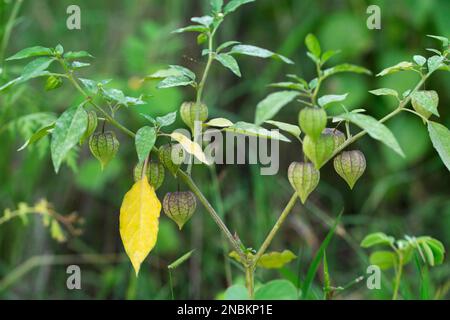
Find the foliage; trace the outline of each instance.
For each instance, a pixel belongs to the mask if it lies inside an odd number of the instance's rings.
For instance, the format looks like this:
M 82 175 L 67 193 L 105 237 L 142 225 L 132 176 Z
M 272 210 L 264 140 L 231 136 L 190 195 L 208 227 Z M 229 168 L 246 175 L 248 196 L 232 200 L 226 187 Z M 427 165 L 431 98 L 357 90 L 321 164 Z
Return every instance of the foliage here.
M 228 241 L 238 266 L 246 270 L 245 287 L 236 283 L 226 290 L 225 298 L 285 299 L 314 298 L 321 296 L 314 282 L 319 265 L 323 261 L 327 276 L 323 290 L 327 299 L 332 296 L 330 272 L 325 253 L 331 237 L 335 232 L 342 237 L 337 221 L 326 220 L 330 230 L 316 253 L 310 245 L 312 262 L 303 279 L 289 273 L 295 266 L 297 256 L 289 250 L 266 252 L 287 216 L 293 209 L 298 195 L 302 196 L 302 211 L 318 212 L 315 201 L 331 202 L 333 209 L 342 206 L 342 197 L 325 191 L 339 174 L 352 187 L 365 170 L 355 173 L 352 166 L 341 166 L 336 175 L 329 174 L 326 164 L 343 156 L 348 147 L 367 134 L 396 153 L 380 153 L 395 163 L 415 163 L 424 155 L 417 150 L 416 160 L 411 160 L 412 147 L 405 139 L 412 130 L 394 130 L 405 117 L 401 116 L 405 111 L 415 115 L 427 130 L 432 144 L 445 165 L 450 170 L 449 134 L 444 118 L 446 111 L 442 106 L 447 97 L 438 84 L 427 82 L 438 71 L 448 71 L 448 38 L 429 36 L 441 45 L 440 50 L 430 49 L 431 57 L 417 54 L 377 73 L 378 80 L 368 80 L 371 72 L 364 67 L 344 62 L 337 53 L 345 58 L 362 55 L 368 42 L 358 41 L 351 52 L 343 41 L 344 51 L 329 50 L 312 34 L 307 34 L 304 43 L 316 74 L 308 80 L 309 66 L 302 70 L 301 76 L 290 74 L 285 82 L 275 82 L 269 87 L 278 89 L 256 104 L 254 123 L 241 120 L 250 115 L 246 110 L 239 117 L 219 109 L 226 103 L 220 94 L 226 74 L 212 82 L 209 78 L 215 64 L 230 71 L 230 79 L 243 78 L 236 90 L 251 93 L 275 78 L 266 76 L 249 85 L 251 73 L 242 55 L 274 60 L 267 70 L 286 68 L 293 69 L 293 50 L 280 49 L 285 55 L 233 40 L 214 45 L 223 22 L 241 6 L 254 1 L 234 0 L 228 2 L 211 0 L 211 13 L 191 19 L 192 24 L 175 30 L 175 34 L 186 33 L 195 35 L 207 64 L 195 62 L 194 67 L 185 65 L 185 59 L 160 69 L 161 65 L 151 67 L 143 82 L 129 80 L 130 87 L 140 88 L 155 84 L 160 89 L 148 103 L 153 109 L 146 108 L 147 96 L 125 87 L 119 80 L 111 81 L 94 69 L 92 79 L 84 78 L 94 55 L 84 51 L 65 51 L 61 44 L 54 47 L 35 46 L 21 50 L 6 60 L 0 91 L 7 106 L 13 106 L 13 97 L 38 82 L 32 79 L 44 78 L 46 94 L 26 93 L 50 103 L 46 95 L 67 96 L 70 84 L 80 94 L 75 101 L 64 100 L 64 110 L 56 110 L 57 102 L 49 104 L 50 113 L 41 109 L 13 111 L 23 113 L 5 126 L 15 136 L 17 132 L 25 142 L 18 150 L 26 150 L 32 158 L 35 147 L 39 147 L 43 156 L 49 148 L 55 172 L 60 172 L 59 181 L 64 181 L 66 174 L 60 165 L 67 163 L 73 170 L 80 161 L 83 177 L 89 177 L 90 185 L 98 184 L 96 195 L 106 197 L 106 184 L 116 181 L 108 211 L 119 206 L 115 200 L 123 190 L 128 189 L 133 172 L 124 173 L 123 166 L 141 166 L 141 176 L 125 197 L 122 202 L 120 231 L 125 249 L 137 273 L 147 255 L 155 246 L 157 235 L 175 240 L 184 236 L 171 234 L 168 220 L 159 219 L 160 203 L 152 185 L 152 176 L 145 174 L 147 163 L 161 162 L 175 175 L 179 190 L 181 183 L 192 191 L 222 231 L 222 239 L 214 232 L 203 237 Z M 181 127 L 180 119 L 192 130 L 191 120 L 202 120 L 203 129 L 212 127 L 225 132 L 275 139 L 288 143 L 297 158 L 303 150 L 303 162 L 313 165 L 323 180 L 305 194 L 300 183 L 293 183 L 293 196 L 266 238 L 264 230 L 274 218 L 267 201 L 281 200 L 288 187 L 286 175 L 280 175 L 281 191 L 273 192 L 259 177 L 253 176 L 252 192 L 230 190 L 228 184 L 217 183 L 222 180 L 196 141 L 173 131 L 174 126 Z M 385 268 L 394 267 L 400 280 L 402 265 L 410 261 L 409 251 L 416 250 L 425 265 L 434 266 L 443 263 L 444 249 L 440 242 L 430 237 L 407 238 L 396 241 L 382 234 L 367 236 L 362 246 L 387 245 L 391 250 L 377 251 L 370 256 L 370 261 Z M 169 138 L 204 165 L 209 166 L 215 191 L 202 193 L 198 186 L 205 178 L 200 164 L 192 174 L 193 165 L 179 166 L 164 160 L 163 151 L 172 151 L 172 145 L 165 144 Z M 389 183 L 377 172 L 393 172 L 376 162 L 368 144 L 356 151 L 369 159 L 365 180 L 376 176 L 373 194 L 361 211 L 377 207 Z M 239 229 L 239 219 L 224 218 L 225 213 L 233 211 L 235 203 L 254 195 L 256 208 L 247 219 L 258 228 L 249 235 L 230 234 L 229 228 Z M 180 88 L 196 95 L 189 105 L 206 107 L 211 118 L 199 118 L 199 113 L 188 110 L 190 120 L 173 110 L 158 108 L 158 99 L 166 99 L 162 104 L 175 104 L 167 96 L 175 96 Z M 419 82 L 407 89 L 388 85 L 391 77 L 404 77 L 408 71 L 421 77 Z M 354 97 L 364 96 L 367 91 L 374 95 L 375 115 L 368 109 L 355 109 Z M 288 280 L 271 280 L 261 284 L 253 278 L 257 268 L 262 275 L 280 274 Z M 190 252 L 168 267 L 174 270 L 189 258 L 194 266 L 198 258 Z M 398 102 L 391 112 L 377 120 L 379 115 L 384 114 L 385 96 Z M 100 161 L 103 174 L 85 156 L 87 140 L 92 155 Z M 150 224 L 129 225 L 123 222 L 134 217 L 147 217 Z M 92 147 L 97 137 L 112 137 L 102 150 Z M 319 110 L 323 118 L 316 122 L 315 115 L 302 117 L 301 112 L 308 109 Z M 352 200 L 364 193 L 366 183 L 361 182 L 352 194 Z M 345 15 L 337 15 L 332 19 L 335 26 L 349 18 Z M 263 245 L 256 251 L 243 244 L 262 241 Z M 166 242 L 159 239 L 154 252 L 158 255 Z M 14 66 L 26 59 L 29 60 L 18 74 Z M 93 114 L 100 124 L 89 127 L 89 116 Z M 254 13 L 259 4 L 253 4 L 241 8 Z M 354 79 L 358 85 L 342 85 L 343 79 Z M 166 179 L 163 190 L 174 188 L 173 181 Z M 367 81 L 377 81 L 375 89 L 365 88 Z M 192 230 L 199 225 L 198 214 L 193 216 Z M 325 26 L 319 34 L 321 39 L 327 39 Z M 280 129 L 284 134 L 268 130 L 269 125 Z M 196 64 L 204 66 L 203 73 L 196 73 Z M 296 248 L 296 242 L 288 241 L 288 249 Z M 353 209 L 359 210 L 360 200 L 355 200 Z M 124 140 L 123 134 L 133 138 L 132 143 Z M 133 56 L 133 49 L 126 52 L 127 59 Z M 241 189 L 243 182 L 238 180 L 233 183 Z M 238 282 L 227 276 L 228 285 Z M 144 266 L 139 277 L 147 277 Z M 207 245 L 215 248 L 218 242 L 212 241 Z M 144 116 L 139 120 L 132 118 L 135 114 Z M 139 128 L 136 132 L 131 129 L 130 123 Z M 133 240 L 135 234 L 147 234 Z M 345 78 L 353 73 L 359 78 Z M 225 267 L 230 263 L 226 253 Z M 230 251 L 224 241 L 223 250 Z M 154 40 L 151 30 L 146 34 Z M 214 199 L 212 206 L 206 197 Z M 392 126 L 385 125 L 391 118 Z M 94 196 L 94 191 L 89 191 L 89 197 Z M 338 133 L 345 137 L 341 142 Z M 302 143 L 302 151 L 296 145 Z

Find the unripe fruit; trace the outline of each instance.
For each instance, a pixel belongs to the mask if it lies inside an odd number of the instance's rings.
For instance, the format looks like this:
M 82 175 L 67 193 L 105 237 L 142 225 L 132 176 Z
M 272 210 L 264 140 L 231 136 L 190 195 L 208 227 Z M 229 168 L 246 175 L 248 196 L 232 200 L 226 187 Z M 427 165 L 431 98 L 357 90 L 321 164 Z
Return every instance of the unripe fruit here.
M 198 104 L 194 102 L 183 102 L 180 108 L 180 115 L 183 121 L 190 129 L 194 129 L 195 120 L 203 122 L 207 120 L 208 116 L 208 109 L 206 105 L 202 103 Z
M 178 169 L 183 161 L 184 159 L 184 152 L 180 144 L 176 144 L 172 145 L 171 144 L 167 144 L 160 147 L 159 152 L 159 159 L 162 164 L 175 176 L 176 176 Z
M 351 151 L 345 151 L 335 157 L 334 162 L 334 167 L 337 173 L 347 182 L 352 190 L 357 181 L 363 174 L 365 170 L 366 166 L 366 160 L 362 152 L 357 150 Z
M 47 78 L 45 86 L 45 90 L 48 91 L 59 88 L 62 84 L 63 82 L 61 78 L 60 77 L 51 75 Z
M 299 115 L 299 124 L 302 131 L 314 141 L 316 141 L 320 136 L 322 132 L 325 128 L 327 123 L 327 115 L 325 110 L 321 108 L 312 108 L 308 107 L 303 109 L 302 109 Z
M 325 163 L 332 155 L 335 147 L 335 141 L 332 135 L 327 134 L 323 134 L 314 142 L 310 136 L 305 136 L 303 143 L 303 151 L 309 160 L 314 163 L 316 169 L 320 169 Z
M 336 129 L 332 128 L 325 128 L 322 134 L 326 135 L 330 135 L 333 137 L 334 143 L 334 149 L 332 150 L 336 150 L 338 148 L 345 142 L 346 138 L 344 134 L 340 131 Z
M 163 208 L 166 215 L 171 219 L 176 222 L 180 230 L 181 230 L 183 226 L 191 217 L 195 211 L 196 207 L 196 200 L 195 196 L 192 192 L 188 191 L 182 192 L 178 191 L 178 192 L 167 193 L 163 200 Z
M 94 133 L 90 138 L 89 142 L 89 146 L 92 154 L 101 162 L 102 171 L 106 165 L 113 159 L 118 150 L 119 147 L 119 143 L 113 131 L 108 131 L 106 132 Z
M 97 127 L 98 123 L 97 115 L 95 111 L 91 110 L 87 111 L 88 118 L 86 119 L 88 120 L 86 130 L 81 139 L 80 140 L 80 144 L 83 144 L 95 131 Z
M 306 163 L 292 162 L 288 169 L 288 178 L 290 183 L 300 198 L 303 204 L 305 203 L 307 199 L 310 194 L 317 186 L 320 180 L 320 172 L 310 163 Z
M 158 161 L 150 161 L 147 166 L 146 171 L 146 175 L 150 185 L 156 190 L 161 186 L 164 180 L 165 174 L 164 166 Z M 135 182 L 141 179 L 142 177 L 142 172 L 144 164 L 137 164 L 134 168 L 133 173 Z
M 414 94 L 412 96 L 411 103 L 415 111 L 427 119 L 433 114 L 424 107 L 425 104 L 432 105 L 437 108 L 437 107 L 439 103 L 439 97 L 436 91 L 435 91 L 429 90 L 431 91 L 418 91 Z

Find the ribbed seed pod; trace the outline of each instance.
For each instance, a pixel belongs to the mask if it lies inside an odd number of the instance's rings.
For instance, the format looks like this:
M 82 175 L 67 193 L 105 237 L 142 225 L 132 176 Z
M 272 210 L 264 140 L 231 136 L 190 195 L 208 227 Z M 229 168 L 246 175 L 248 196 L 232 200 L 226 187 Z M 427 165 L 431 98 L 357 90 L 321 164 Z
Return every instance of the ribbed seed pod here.
M 334 150 L 335 145 L 335 141 L 332 135 L 322 134 L 315 142 L 309 136 L 305 136 L 303 143 L 303 151 L 309 160 L 314 163 L 316 169 L 320 169 L 325 163 L 332 155 Z
M 301 110 L 299 114 L 299 124 L 302 131 L 314 141 L 316 141 L 320 136 L 322 132 L 325 128 L 327 123 L 327 115 L 325 110 L 321 108 L 312 108 L 308 107 Z
M 181 230 L 184 225 L 191 217 L 195 211 L 196 207 L 196 197 L 192 192 L 188 191 L 184 191 L 182 192 L 178 191 L 178 192 L 167 193 L 163 200 L 163 208 L 166 215 L 171 219 L 176 222 L 180 230 Z
M 95 131 L 97 127 L 98 123 L 97 115 L 95 111 L 91 110 L 87 111 L 88 116 L 87 120 L 88 119 L 87 127 L 85 132 L 80 140 L 80 144 L 83 144 Z
M 310 163 L 292 162 L 288 169 L 288 178 L 291 185 L 297 193 L 303 203 L 305 203 L 307 199 L 310 194 L 317 186 L 320 180 L 320 172 Z
M 412 96 L 411 103 L 415 111 L 427 119 L 431 117 L 432 113 L 425 108 L 424 106 L 425 104 L 429 104 L 434 105 L 437 109 L 437 107 L 439 103 L 439 97 L 437 92 L 432 90 L 427 91 L 423 90 L 424 91 L 417 91 L 415 95 L 414 93 Z
M 331 135 L 333 138 L 334 142 L 334 146 L 333 151 L 340 147 L 345 141 L 346 139 L 345 134 L 340 131 L 336 129 L 332 128 L 325 128 L 323 132 L 321 133 L 324 135 Z
M 352 151 L 345 151 L 335 157 L 334 162 L 334 167 L 336 171 L 347 183 L 352 190 L 357 181 L 363 174 L 366 168 L 366 160 L 362 152 L 358 150 L 354 150 Z
M 164 180 L 165 174 L 164 166 L 158 161 L 150 161 L 147 166 L 146 173 L 147 178 L 151 186 L 156 190 L 161 186 Z M 134 168 L 133 173 L 135 182 L 139 181 L 142 177 L 142 172 L 144 164 L 137 164 Z
M 103 133 L 101 132 L 92 134 L 89 141 L 89 146 L 92 154 L 101 162 L 102 171 L 106 165 L 113 159 L 119 148 L 119 143 L 113 131 L 108 131 Z
M 45 86 L 45 90 L 48 91 L 59 88 L 63 83 L 62 79 L 60 77 L 51 75 L 47 78 Z
M 180 108 L 180 115 L 183 121 L 189 128 L 194 129 L 195 120 L 203 122 L 207 120 L 208 116 L 208 109 L 206 105 L 201 103 L 202 104 L 198 104 L 194 102 L 183 102 Z
M 183 161 L 184 159 L 184 152 L 180 144 L 176 144 L 172 145 L 171 144 L 167 144 L 160 147 L 159 152 L 159 159 L 162 164 L 175 176 L 176 176 L 178 169 Z

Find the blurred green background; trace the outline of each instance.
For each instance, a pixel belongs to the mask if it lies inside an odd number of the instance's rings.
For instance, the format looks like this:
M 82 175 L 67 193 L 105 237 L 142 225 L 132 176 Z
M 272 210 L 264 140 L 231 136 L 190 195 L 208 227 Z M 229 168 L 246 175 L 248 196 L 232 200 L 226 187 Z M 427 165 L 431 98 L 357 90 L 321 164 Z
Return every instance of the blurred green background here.
M 33 148 L 20 152 L 16 151 L 32 133 L 67 108 L 81 99 L 68 84 L 58 91 L 45 93 L 42 80 L 36 79 L 0 97 L 0 209 L 16 208 L 19 202 L 34 203 L 43 197 L 52 203 L 58 212 L 66 214 L 76 211 L 84 220 L 83 233 L 61 244 L 54 241 L 38 217 L 31 216 L 26 224 L 19 219 L 0 225 L 0 297 L 6 299 L 73 299 L 88 298 L 167 299 L 171 297 L 167 265 L 191 249 L 196 249 L 191 259 L 172 272 L 175 298 L 218 298 L 231 283 L 243 283 L 243 272 L 222 253 L 225 247 L 216 227 L 201 206 L 182 232 L 163 214 L 160 220 L 160 231 L 156 248 L 145 262 L 138 280 L 124 254 L 118 230 L 118 214 L 122 197 L 132 184 L 132 170 L 136 160 L 133 141 L 121 135 L 121 148 L 115 160 L 102 172 L 85 145 L 56 176 L 51 165 L 48 140 L 43 140 Z M 308 78 L 314 77 L 314 68 L 305 55 L 304 37 L 310 32 L 315 33 L 325 49 L 341 49 L 342 53 L 333 61 L 355 63 L 377 72 L 402 60 L 410 60 L 413 54 L 428 55 L 424 48 L 439 46 L 428 34 L 450 36 L 450 0 L 398 0 L 394 1 L 334 0 L 258 0 L 226 18 L 217 41 L 236 40 L 270 49 L 291 58 L 297 64 L 289 66 L 276 61 L 254 59 L 243 57 L 239 59 L 243 77 L 239 79 L 221 67 L 213 67 L 205 95 L 211 118 L 223 116 L 233 120 L 253 121 L 256 104 L 271 92 L 268 83 L 284 80 L 287 73 L 295 73 Z M 273 250 L 291 249 L 300 258 L 280 271 L 259 271 L 257 277 L 258 283 L 277 278 L 285 278 L 296 284 L 302 279 L 315 251 L 325 236 L 333 219 L 343 210 L 343 225 L 331 243 L 327 254 L 333 285 L 345 285 L 366 272 L 368 251 L 359 250 L 359 242 L 368 232 L 381 231 L 399 237 L 406 235 L 429 235 L 441 240 L 447 248 L 450 243 L 450 176 L 431 145 L 426 129 L 418 118 L 404 113 L 388 123 L 408 156 L 404 160 L 377 142 L 364 138 L 356 144 L 366 154 L 368 169 L 352 193 L 328 164 L 323 170 L 319 187 L 305 207 L 298 205 L 271 246 Z M 188 23 L 190 17 L 209 12 L 208 0 L 110 0 L 106 1 L 70 0 L 24 0 L 6 51 L 6 57 L 25 47 L 37 45 L 53 47 L 60 42 L 67 51 L 87 50 L 96 57 L 91 66 L 80 73 L 83 77 L 97 79 L 113 78 L 112 84 L 133 97 L 143 93 L 152 95 L 147 104 L 119 112 L 119 120 L 135 130 L 145 124 L 141 112 L 158 115 L 177 110 L 182 101 L 194 99 L 193 92 L 183 89 L 156 90 L 154 83 L 141 84 L 138 79 L 170 64 L 180 64 L 200 72 L 205 64 L 193 34 L 175 35 L 169 32 Z M 221 196 L 217 196 L 210 169 L 195 167 L 193 174 L 201 189 L 220 212 L 230 227 L 248 247 L 258 247 L 289 199 L 291 191 L 286 175 L 287 165 L 302 158 L 299 145 L 282 143 L 280 173 L 276 176 L 260 176 L 258 166 L 221 166 L 217 168 Z M 403 73 L 381 78 L 344 74 L 329 80 L 322 92 L 341 94 L 349 91 L 348 107 L 366 109 L 374 116 L 382 117 L 396 106 L 394 99 L 372 96 L 366 91 L 381 87 L 390 87 L 402 92 L 412 87 L 419 79 L 415 73 Z M 449 95 L 449 73 L 436 73 L 426 87 L 439 92 L 441 120 L 450 128 Z M 450 266 L 447 262 L 431 271 L 432 297 L 449 298 Z M 344 291 L 337 298 L 389 298 L 389 287 L 371 291 L 361 282 Z M 421 280 L 417 269 L 412 265 L 406 268 L 401 291 L 405 298 L 418 298 Z M 82 290 L 69 291 L 66 287 L 66 265 L 80 264 L 82 271 Z M 382 10 L 382 30 L 367 30 L 366 10 L 369 4 L 378 4 Z M 75 3 L 81 7 L 82 30 L 66 29 L 66 7 Z M 11 62 L 3 64 L 1 84 L 19 74 L 23 64 Z M 0 36 L 4 29 L 15 1 L 0 0 Z M 298 106 L 292 104 L 275 118 L 291 123 L 298 113 Z M 167 175 L 165 185 L 157 191 L 159 197 L 177 188 L 177 181 Z M 314 284 L 316 289 L 322 287 L 320 274 Z

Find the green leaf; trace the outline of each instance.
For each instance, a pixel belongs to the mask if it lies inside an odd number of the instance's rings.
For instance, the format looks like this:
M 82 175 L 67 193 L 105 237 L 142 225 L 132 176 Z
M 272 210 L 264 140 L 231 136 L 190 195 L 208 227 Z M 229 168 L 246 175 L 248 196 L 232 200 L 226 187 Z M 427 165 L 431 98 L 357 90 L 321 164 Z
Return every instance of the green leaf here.
M 420 66 L 424 66 L 426 64 L 427 60 L 426 58 L 420 55 L 415 55 L 414 54 L 413 59 L 416 63 L 416 64 Z
M 296 300 L 298 297 L 297 289 L 290 281 L 282 279 L 277 279 L 279 280 L 274 280 L 267 283 L 258 288 L 255 293 L 255 300 Z
M 233 122 L 225 118 L 214 118 L 205 123 L 205 125 L 213 127 L 217 127 L 224 128 L 229 127 L 233 125 Z
M 377 96 L 384 96 L 388 95 L 397 97 L 398 99 L 398 92 L 392 89 L 386 88 L 379 88 L 381 89 L 377 89 L 369 91 L 369 93 L 370 93 Z
M 55 50 L 56 54 L 61 55 L 64 53 L 64 49 L 62 45 L 60 44 L 58 44 L 55 48 Z
M 428 69 L 429 73 L 431 73 L 435 71 L 441 67 L 443 63 L 444 59 L 444 57 L 436 55 L 431 57 L 428 60 Z
M 394 238 L 385 234 L 381 232 L 376 232 L 378 233 L 373 233 L 368 235 L 362 240 L 360 245 L 364 248 L 368 248 L 377 245 L 393 245 L 395 240 Z
M 351 122 L 358 126 L 364 130 L 373 138 L 380 141 L 393 150 L 401 156 L 404 157 L 404 153 L 402 149 L 398 143 L 395 137 L 389 129 L 389 128 L 372 117 L 363 114 L 355 113 L 347 113 L 338 116 L 337 118 Z
M 374 251 L 370 256 L 369 260 L 372 265 L 376 265 L 380 267 L 380 269 L 385 270 L 389 269 L 395 266 L 396 264 L 397 257 L 396 256 L 393 252 L 389 251 Z
M 223 4 L 223 0 L 210 0 L 210 4 L 214 13 L 215 11 L 216 13 L 221 12 Z
M 431 140 L 434 147 L 437 151 L 441 159 L 450 172 L 450 131 L 444 126 L 436 122 L 430 121 L 428 123 L 428 129 Z
M 209 30 L 208 28 L 202 25 L 192 25 L 188 26 L 176 29 L 177 30 L 172 31 L 172 33 L 176 33 L 193 32 L 197 32 L 201 33 L 208 32 Z
M 36 59 L 32 61 L 24 67 L 21 77 L 21 82 L 23 82 L 28 81 L 28 80 L 42 75 L 45 70 L 50 66 L 55 59 L 53 58 L 42 57 Z
M 215 56 L 215 60 L 219 61 L 222 65 L 232 71 L 233 73 L 239 77 L 241 77 L 241 74 L 239 66 L 235 58 L 229 54 L 219 54 Z
M 436 39 L 442 42 L 443 47 L 446 48 L 449 46 L 449 39 L 445 37 L 432 35 L 427 35 L 428 37 Z
M 9 88 L 14 86 L 25 82 L 31 79 L 31 78 L 35 78 L 39 77 L 48 76 L 50 72 L 46 71 L 42 71 L 34 74 L 30 77 L 25 78 L 21 76 L 10 81 L 0 87 L 0 92 L 8 89 Z
M 80 51 L 74 52 L 70 51 L 64 54 L 64 58 L 67 60 L 72 60 L 84 58 L 93 58 L 93 56 L 86 51 Z
M 157 86 L 157 88 L 161 89 L 166 88 L 170 88 L 174 87 L 191 85 L 195 82 L 193 80 L 185 76 L 169 76 L 160 82 Z
M 256 0 L 232 0 L 228 2 L 224 9 L 224 13 L 225 15 L 235 11 L 237 9 L 241 6 L 248 3 L 254 2 Z
M 223 50 L 231 46 L 233 46 L 241 43 L 238 41 L 228 41 L 226 42 L 225 42 L 218 47 L 216 51 L 218 53 Z
M 439 117 L 438 107 L 439 99 L 437 92 L 433 91 L 423 90 L 419 90 L 421 91 L 417 91 L 412 94 L 412 101 L 413 105 L 415 105 L 419 106 L 427 111 Z
M 275 59 L 280 60 L 288 64 L 293 64 L 295 63 L 291 60 L 281 55 L 275 53 L 266 49 L 261 48 L 251 45 L 235 45 L 228 54 L 239 54 L 257 57 L 264 58 L 271 58 Z
M 321 49 L 320 44 L 316 36 L 312 34 L 308 34 L 305 40 L 305 42 L 306 46 L 310 53 L 312 53 L 320 62 L 321 54 Z
M 12 56 L 6 59 L 6 61 L 16 60 L 23 59 L 31 57 L 40 56 L 49 56 L 53 54 L 53 53 L 52 49 L 40 46 L 36 46 L 34 47 L 30 47 L 22 50 L 18 52 Z
M 433 266 L 435 265 L 435 261 L 433 252 L 430 247 L 426 242 L 423 242 L 418 245 L 422 248 L 422 251 L 424 255 L 425 261 L 428 265 Z
M 301 91 L 301 90 L 305 90 L 306 88 L 304 84 L 291 82 L 279 82 L 277 83 L 273 83 L 269 85 L 271 87 L 285 89 Z
M 160 117 L 156 117 L 156 121 L 159 126 L 162 127 L 168 126 L 172 124 L 176 121 L 176 116 L 177 112 L 175 111 L 173 112 L 172 112 Z
M 438 265 L 438 264 L 442 264 L 444 260 L 445 249 L 443 245 L 440 241 L 430 237 L 421 237 L 420 236 L 419 241 L 424 241 L 430 248 L 433 254 L 435 264 Z
M 161 79 L 162 79 L 173 76 L 183 76 L 183 73 L 179 70 L 172 68 L 168 68 L 166 69 L 162 69 L 157 71 L 152 74 L 145 77 L 146 80 L 150 79 L 151 80 L 156 79 L 154 80 Z
M 393 66 L 386 68 L 376 75 L 377 77 L 382 76 L 383 76 L 401 71 L 409 70 L 413 70 L 414 66 L 414 64 L 410 62 L 404 61 Z
M 330 291 L 331 285 L 330 275 L 329 272 L 329 268 L 327 260 L 326 251 L 325 251 L 323 255 L 323 269 L 324 287 L 324 296 L 326 300 Z
M 229 287 L 227 289 L 224 294 L 224 299 L 227 300 L 249 300 L 248 291 L 244 285 L 237 284 Z
M 86 63 L 77 61 L 73 61 L 70 65 L 71 68 L 73 69 L 77 69 L 90 66 L 90 63 Z
M 237 122 L 231 126 L 223 129 L 224 131 L 231 132 L 238 134 L 241 134 L 249 136 L 254 136 L 262 138 L 281 140 L 281 141 L 290 142 L 290 140 L 283 135 L 278 132 L 274 131 L 270 131 L 257 125 L 245 122 Z
M 168 269 L 172 270 L 177 268 L 183 263 L 189 259 L 195 250 L 196 249 L 193 249 L 182 256 L 170 264 L 168 265 Z
M 325 52 L 322 55 L 321 59 L 321 63 L 324 64 L 330 59 L 341 52 L 340 50 L 329 50 Z
M 143 161 L 147 158 L 155 143 L 156 139 L 156 131 L 154 127 L 144 126 L 137 131 L 135 138 L 135 142 L 139 163 L 143 163 Z
M 277 269 L 281 268 L 292 261 L 298 257 L 295 254 L 288 250 L 284 250 L 283 252 L 273 252 L 267 253 L 262 255 L 257 264 L 260 267 L 267 269 Z
M 83 103 L 77 107 L 71 108 L 65 111 L 57 120 L 55 124 L 55 127 L 52 133 L 51 146 L 51 155 L 54 168 L 57 174 L 62 162 L 70 151 L 80 140 L 86 130 L 88 122 L 88 116 L 83 107 Z
M 298 126 L 282 122 L 270 120 L 264 122 L 275 126 L 281 130 L 282 130 L 289 133 L 297 138 L 299 138 L 301 133 L 301 131 L 299 127 Z
M 197 79 L 196 78 L 196 76 L 194 72 L 187 68 L 182 66 L 176 65 L 170 65 L 170 69 L 173 69 L 178 71 L 180 75 L 183 75 L 193 80 Z
M 52 123 L 52 124 L 45 126 L 41 128 L 32 135 L 17 151 L 21 151 L 28 147 L 28 146 L 33 144 L 37 142 L 52 132 L 55 126 L 55 123 Z
M 299 96 L 299 93 L 295 91 L 279 91 L 281 92 L 276 92 L 269 95 L 257 105 L 256 110 L 255 120 L 255 124 L 259 125 L 263 123 L 263 122 L 272 118 L 285 106 Z
M 303 283 L 301 293 L 302 291 L 302 298 L 307 299 L 311 285 L 319 267 L 320 263 L 331 240 L 340 221 L 341 215 L 339 215 L 330 229 L 327 235 L 324 240 L 321 244 L 312 262 L 308 269 L 307 273 L 306 278 Z
M 326 95 L 319 98 L 318 101 L 319 106 L 324 107 L 325 107 L 329 104 L 337 102 L 343 101 L 347 98 L 348 94 L 347 92 L 346 94 L 340 95 Z
M 372 75 L 371 71 L 363 67 L 351 64 L 341 64 L 327 69 L 325 69 L 323 74 L 324 78 L 327 78 L 333 75 L 340 73 L 347 72 L 354 73 Z
M 209 28 L 213 22 L 214 20 L 214 18 L 210 16 L 206 15 L 206 16 L 199 17 L 195 17 L 191 18 L 191 21 L 194 22 L 198 23 L 205 26 L 205 27 Z

